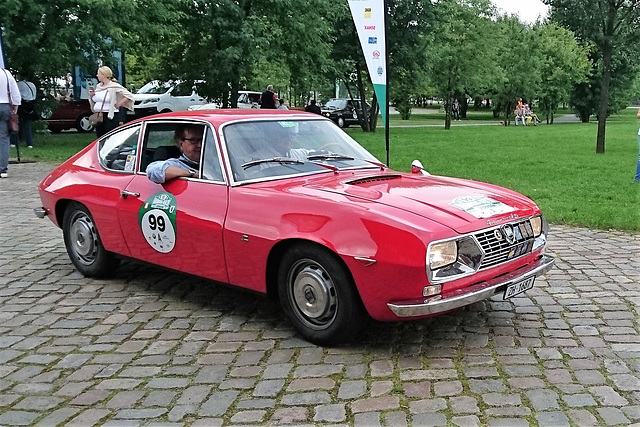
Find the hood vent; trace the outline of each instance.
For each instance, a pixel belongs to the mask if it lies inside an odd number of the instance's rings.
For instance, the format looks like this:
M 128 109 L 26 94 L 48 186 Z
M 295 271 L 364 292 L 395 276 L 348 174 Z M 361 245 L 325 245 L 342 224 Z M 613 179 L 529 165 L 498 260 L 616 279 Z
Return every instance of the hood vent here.
M 370 183 L 380 182 L 393 180 L 397 179 L 401 177 L 401 175 L 383 175 L 379 176 L 375 176 L 364 178 L 358 179 L 351 181 L 347 182 L 348 185 L 358 185 Z

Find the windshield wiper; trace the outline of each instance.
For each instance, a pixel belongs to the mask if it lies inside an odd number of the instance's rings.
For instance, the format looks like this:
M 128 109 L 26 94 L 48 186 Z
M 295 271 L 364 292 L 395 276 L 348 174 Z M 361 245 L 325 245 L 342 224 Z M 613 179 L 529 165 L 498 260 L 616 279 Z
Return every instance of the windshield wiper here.
M 304 164 L 304 162 L 302 161 L 290 158 L 274 157 L 273 158 L 261 159 L 248 162 L 243 164 L 242 167 L 243 169 L 247 169 L 254 166 L 265 163 L 270 163 L 293 164 Z
M 311 155 L 306 158 L 309 160 L 355 160 L 353 157 L 342 154 L 338 154 L 332 153 L 330 154 L 317 154 Z

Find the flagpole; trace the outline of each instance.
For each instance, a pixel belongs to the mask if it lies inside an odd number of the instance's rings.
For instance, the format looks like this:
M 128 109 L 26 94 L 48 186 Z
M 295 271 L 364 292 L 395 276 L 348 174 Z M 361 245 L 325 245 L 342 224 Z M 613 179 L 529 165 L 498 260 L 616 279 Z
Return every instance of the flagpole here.
M 389 39 L 387 30 L 388 16 L 388 11 L 387 0 L 384 0 L 384 23 L 385 45 L 385 79 L 386 77 L 385 88 L 386 93 L 385 100 L 385 110 L 386 120 L 384 121 L 385 127 L 386 162 L 387 166 L 390 167 L 390 155 L 389 132 L 389 123 L 390 119 L 389 112 L 389 46 Z

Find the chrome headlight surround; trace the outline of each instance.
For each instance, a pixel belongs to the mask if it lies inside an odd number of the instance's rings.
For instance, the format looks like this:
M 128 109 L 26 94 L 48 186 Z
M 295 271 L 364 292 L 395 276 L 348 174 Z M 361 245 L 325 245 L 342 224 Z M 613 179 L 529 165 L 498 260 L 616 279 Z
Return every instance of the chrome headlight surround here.
M 449 281 L 473 274 L 478 270 L 485 255 L 475 237 L 471 235 L 467 235 L 459 238 L 450 239 L 432 242 L 428 245 L 426 260 L 426 267 L 428 278 L 430 283 L 435 284 Z
M 547 238 L 549 230 L 549 225 L 544 215 L 540 214 L 529 219 L 534 232 L 534 240 L 532 248 L 532 253 L 540 249 L 540 248 L 544 249 L 547 242 Z

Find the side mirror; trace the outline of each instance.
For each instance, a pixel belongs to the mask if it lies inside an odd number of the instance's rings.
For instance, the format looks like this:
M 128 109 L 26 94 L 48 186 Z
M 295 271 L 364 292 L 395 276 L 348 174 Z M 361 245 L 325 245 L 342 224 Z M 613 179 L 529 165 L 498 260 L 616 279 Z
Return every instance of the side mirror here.
M 416 174 L 426 175 L 429 176 L 430 174 L 424 168 L 422 164 L 419 160 L 415 159 L 411 164 L 411 173 Z

